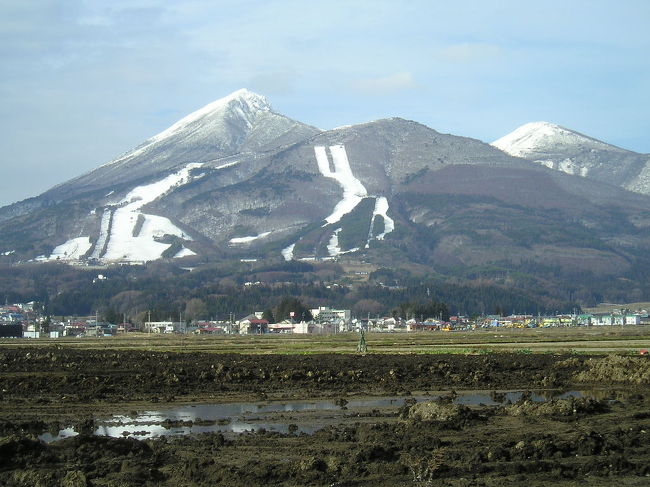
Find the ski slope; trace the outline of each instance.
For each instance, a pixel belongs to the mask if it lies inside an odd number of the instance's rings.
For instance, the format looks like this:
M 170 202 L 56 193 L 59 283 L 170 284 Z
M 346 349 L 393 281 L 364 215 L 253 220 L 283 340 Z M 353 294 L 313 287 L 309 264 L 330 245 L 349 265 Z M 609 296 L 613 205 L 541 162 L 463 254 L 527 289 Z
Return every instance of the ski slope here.
M 329 147 L 333 162 L 334 170 L 332 171 L 325 146 L 315 146 L 314 148 L 319 170 L 323 176 L 336 180 L 343 189 L 343 196 L 330 215 L 325 219 L 326 223 L 322 226 L 338 222 L 345 215 L 351 212 L 361 201 L 367 195 L 367 191 L 359 179 L 354 176 L 351 169 L 344 145 L 334 145 Z

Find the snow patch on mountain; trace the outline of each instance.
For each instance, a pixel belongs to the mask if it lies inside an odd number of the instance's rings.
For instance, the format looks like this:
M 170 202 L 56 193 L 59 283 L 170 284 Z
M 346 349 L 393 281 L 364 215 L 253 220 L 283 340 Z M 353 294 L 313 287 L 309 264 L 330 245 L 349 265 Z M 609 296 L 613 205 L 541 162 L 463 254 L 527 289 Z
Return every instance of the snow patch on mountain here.
M 198 255 L 193 251 L 185 247 L 182 247 L 182 249 L 174 255 L 174 258 L 180 258 L 189 256 L 193 256 Z
M 192 180 L 191 171 L 202 166 L 202 163 L 192 163 L 160 180 L 147 185 L 138 186 L 133 189 L 115 206 L 119 206 L 110 214 L 110 209 L 106 209 L 102 218 L 100 236 L 92 256 L 104 260 L 133 261 L 146 261 L 158 259 L 172 245 L 158 240 L 166 235 L 170 235 L 187 240 L 192 240 L 190 236 L 186 234 L 172 223 L 168 218 L 156 215 L 145 214 L 141 211 L 142 207 L 158 199 L 173 188 L 187 183 Z M 101 255 L 103 247 L 106 246 L 106 251 Z M 138 225 L 142 225 L 136 235 Z
M 84 256 L 89 251 L 92 246 L 92 244 L 88 236 L 71 239 L 60 245 L 54 248 L 51 254 L 48 258 L 37 258 L 37 260 L 78 260 Z
M 560 152 L 567 148 L 578 148 L 600 150 L 619 151 L 624 152 L 624 150 L 552 123 L 543 122 L 533 122 L 522 125 L 509 134 L 495 141 L 491 145 L 513 156 L 527 158 L 534 158 L 537 153 Z
M 589 172 L 589 167 L 582 166 L 571 158 L 566 158 L 560 161 L 556 161 L 548 159 L 538 160 L 534 161 L 550 169 L 554 169 L 568 174 L 581 176 L 586 177 Z
M 358 251 L 359 249 L 358 247 L 352 248 L 344 251 L 340 248 L 339 241 L 339 234 L 342 230 L 342 228 L 337 228 L 331 236 L 327 246 L 329 257 L 325 257 L 320 260 L 331 260 L 341 255 L 350 253 Z M 303 258 L 299 260 L 304 260 Z M 312 259 L 315 260 L 315 258 Z
M 638 192 L 644 194 L 650 194 L 650 158 L 634 181 L 627 184 L 626 187 L 628 190 Z
M 343 189 L 343 196 L 332 212 L 326 219 L 322 227 L 339 222 L 344 216 L 353 211 L 362 200 L 369 195 L 362 182 L 354 176 L 348 159 L 346 150 L 344 145 L 332 145 L 327 148 L 323 146 L 313 146 L 319 171 L 324 177 L 335 179 Z M 386 196 L 375 197 L 375 205 L 371 219 L 366 248 L 370 247 L 369 243 L 372 238 L 383 240 L 385 235 L 393 231 L 395 227 L 394 220 L 387 215 L 389 205 Z M 346 253 L 356 252 L 360 248 L 355 248 L 343 251 L 339 245 L 339 234 L 343 228 L 337 228 L 330 237 L 327 248 L 330 259 Z M 382 216 L 384 223 L 384 231 L 373 237 L 372 228 L 376 215 Z M 288 261 L 293 259 L 293 252 L 295 244 L 282 250 L 283 257 Z M 331 163 L 328 154 L 328 149 L 331 156 Z
M 371 219 L 371 226 L 366 247 L 369 248 L 370 241 L 373 237 L 373 229 L 375 218 L 378 215 L 382 217 L 384 222 L 384 231 L 373 238 L 379 240 L 383 240 L 386 235 L 394 230 L 395 226 L 394 220 L 387 215 L 389 207 L 387 197 L 376 197 L 375 205 Z
M 271 234 L 270 230 L 269 232 L 264 232 L 260 234 L 253 236 L 240 237 L 232 238 L 229 241 L 230 244 L 235 245 L 242 244 L 246 244 L 265 237 Z
M 291 261 L 293 258 L 294 253 L 294 249 L 296 244 L 294 243 L 285 248 L 281 251 L 281 254 L 285 260 L 286 261 Z
M 241 161 L 238 160 L 238 161 L 231 162 L 220 165 L 214 168 L 217 170 L 219 170 L 234 166 L 240 163 Z
M 339 245 L 339 241 L 338 236 L 342 229 L 343 228 L 337 228 L 333 233 L 330 238 L 329 242 L 327 246 L 328 254 L 333 257 L 337 256 L 341 253 L 341 249 Z
M 113 209 L 107 208 L 103 211 L 100 226 L 100 231 L 99 236 L 96 242 L 92 253 L 90 257 L 93 259 L 99 259 L 101 256 L 105 247 L 109 234 L 110 224 L 112 217 Z
M 332 171 L 325 146 L 315 146 L 314 150 L 316 157 L 319 170 L 323 176 L 334 179 L 339 183 L 343 190 L 343 198 L 335 207 L 332 213 L 325 219 L 326 223 L 322 226 L 338 222 L 345 215 L 351 212 L 361 201 L 367 195 L 367 191 L 361 182 L 353 175 L 344 145 L 334 145 L 329 147 L 333 162 L 334 170 Z

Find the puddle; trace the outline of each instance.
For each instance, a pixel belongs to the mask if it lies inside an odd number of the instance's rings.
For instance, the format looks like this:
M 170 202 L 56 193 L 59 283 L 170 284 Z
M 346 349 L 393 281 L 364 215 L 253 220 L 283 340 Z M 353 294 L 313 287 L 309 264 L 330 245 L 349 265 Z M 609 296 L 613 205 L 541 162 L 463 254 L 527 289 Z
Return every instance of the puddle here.
M 95 418 L 95 435 L 144 439 L 172 435 L 184 435 L 217 432 L 235 434 L 263 430 L 284 433 L 300 433 L 311 434 L 329 424 L 340 424 L 346 415 L 354 415 L 376 409 L 395 410 L 404 405 L 406 399 L 413 399 L 418 402 L 435 400 L 450 393 L 443 392 L 424 396 L 403 396 L 377 397 L 330 400 L 280 401 L 255 403 L 239 403 L 186 405 L 168 409 L 143 411 L 129 415 L 115 415 L 110 418 Z M 536 402 L 573 397 L 583 397 L 590 394 L 579 391 L 540 391 L 534 392 L 514 391 L 490 392 L 460 391 L 454 394 L 453 403 L 470 406 L 493 406 L 519 401 L 526 393 L 529 399 Z M 57 435 L 46 433 L 39 435 L 39 439 L 49 443 L 79 434 L 72 427 L 59 430 Z M 285 418 L 283 413 L 294 413 Z M 330 414 L 317 415 L 321 412 Z

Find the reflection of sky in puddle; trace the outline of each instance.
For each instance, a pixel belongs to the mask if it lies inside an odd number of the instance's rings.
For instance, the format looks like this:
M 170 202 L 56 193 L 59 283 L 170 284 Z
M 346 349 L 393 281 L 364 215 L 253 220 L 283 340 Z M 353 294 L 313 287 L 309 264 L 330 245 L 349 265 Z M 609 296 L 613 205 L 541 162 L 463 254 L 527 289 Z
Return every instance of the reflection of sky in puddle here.
M 78 434 L 74 429 L 75 428 L 71 428 L 66 428 L 59 431 L 57 436 L 53 435 L 49 432 L 44 433 L 38 436 L 39 439 L 47 443 L 54 441 L 59 440 L 70 437 L 77 436 Z
M 341 402 L 332 400 L 282 401 L 284 402 L 186 405 L 164 410 L 146 411 L 133 415 L 115 415 L 111 418 L 97 419 L 95 435 L 118 437 L 132 437 L 140 439 L 171 435 L 181 435 L 217 432 L 238 434 L 262 429 L 287 434 L 289 430 L 289 424 L 296 421 L 298 429 L 294 431 L 311 434 L 328 423 L 319 418 L 319 424 L 299 424 L 297 417 L 287 418 L 286 422 L 277 423 L 278 417 L 273 418 L 273 422 L 266 422 L 265 415 L 275 413 L 297 413 L 309 411 L 341 411 Z M 573 397 L 580 397 L 586 394 L 578 391 L 549 391 L 530 393 L 519 391 L 505 391 L 498 393 L 467 391 L 460 391 L 450 396 L 450 393 L 440 393 L 424 396 L 381 397 L 357 399 L 346 399 L 345 408 L 347 413 L 375 408 L 400 407 L 408 400 L 414 400 L 418 402 L 435 400 L 441 397 L 453 397 L 453 403 L 471 406 L 493 406 L 510 402 L 518 402 L 526 393 L 529 399 L 536 402 Z M 39 436 L 42 441 L 50 442 L 79 434 L 72 428 L 62 429 L 56 437 L 50 433 L 45 433 Z M 339 419 L 334 423 L 341 423 Z
M 116 426 L 103 425 L 97 428 L 94 434 L 96 435 L 116 437 L 132 437 L 141 439 L 172 435 L 182 435 L 219 432 L 224 433 L 233 433 L 238 434 L 255 431 L 264 430 L 282 433 L 289 433 L 289 423 L 268 423 L 264 422 L 256 423 L 234 421 L 228 424 L 222 425 L 217 424 L 209 425 L 176 426 L 169 428 L 159 425 L 139 425 L 135 427 L 131 424 L 127 424 Z M 297 431 L 309 434 L 313 433 L 321 427 L 313 425 L 301 425 Z

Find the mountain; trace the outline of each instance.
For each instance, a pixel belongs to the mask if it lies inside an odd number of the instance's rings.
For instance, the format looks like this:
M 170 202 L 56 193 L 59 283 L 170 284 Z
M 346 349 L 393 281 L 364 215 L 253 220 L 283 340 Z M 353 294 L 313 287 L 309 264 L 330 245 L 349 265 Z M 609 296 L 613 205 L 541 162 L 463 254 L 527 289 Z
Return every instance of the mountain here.
M 0 209 L 0 221 L 26 213 L 38 208 L 89 195 L 93 198 L 100 198 L 107 193 L 150 181 L 165 171 L 171 172 L 192 163 L 205 163 L 238 153 L 261 152 L 276 147 L 289 144 L 319 132 L 316 128 L 301 123 L 273 111 L 266 98 L 245 89 L 241 89 L 211 103 L 188 115 L 160 133 L 148 139 L 132 150 L 88 173 L 56 186 L 40 196 Z
M 617 186 L 553 170 L 527 159 L 532 147 L 570 147 L 627 153 L 589 138 L 550 127 L 551 136 L 526 137 L 524 132 L 501 145 L 527 157 L 513 157 L 499 148 L 474 139 L 440 133 L 417 122 L 394 118 L 322 131 L 275 113 L 262 96 L 242 89 L 191 114 L 119 158 L 30 200 L 0 209 L 0 262 L 57 261 L 95 264 L 138 263 L 161 259 L 195 267 L 209 264 L 238 270 L 241 261 L 276 266 L 298 260 L 320 263 L 333 260 L 380 270 L 386 274 L 404 273 L 458 279 L 500 279 L 509 285 L 528 287 L 540 292 L 604 293 L 603 286 L 638 296 L 648 295 L 650 196 L 626 191 Z
M 613 146 L 571 130 L 546 122 L 534 122 L 523 125 L 507 135 L 493 142 L 492 145 L 511 155 L 524 158 L 555 170 L 618 185 L 628 190 L 650 195 L 650 154 L 640 154 Z
M 209 104 L 183 118 L 162 132 L 150 138 L 134 149 L 93 171 L 54 188 L 45 194 L 54 199 L 67 198 L 85 191 L 114 186 L 135 181 L 143 181 L 164 171 L 174 170 L 190 163 L 204 163 L 237 153 L 258 152 L 289 144 L 319 132 L 319 130 L 295 121 L 273 111 L 266 98 L 245 89 L 241 89 L 223 98 Z

